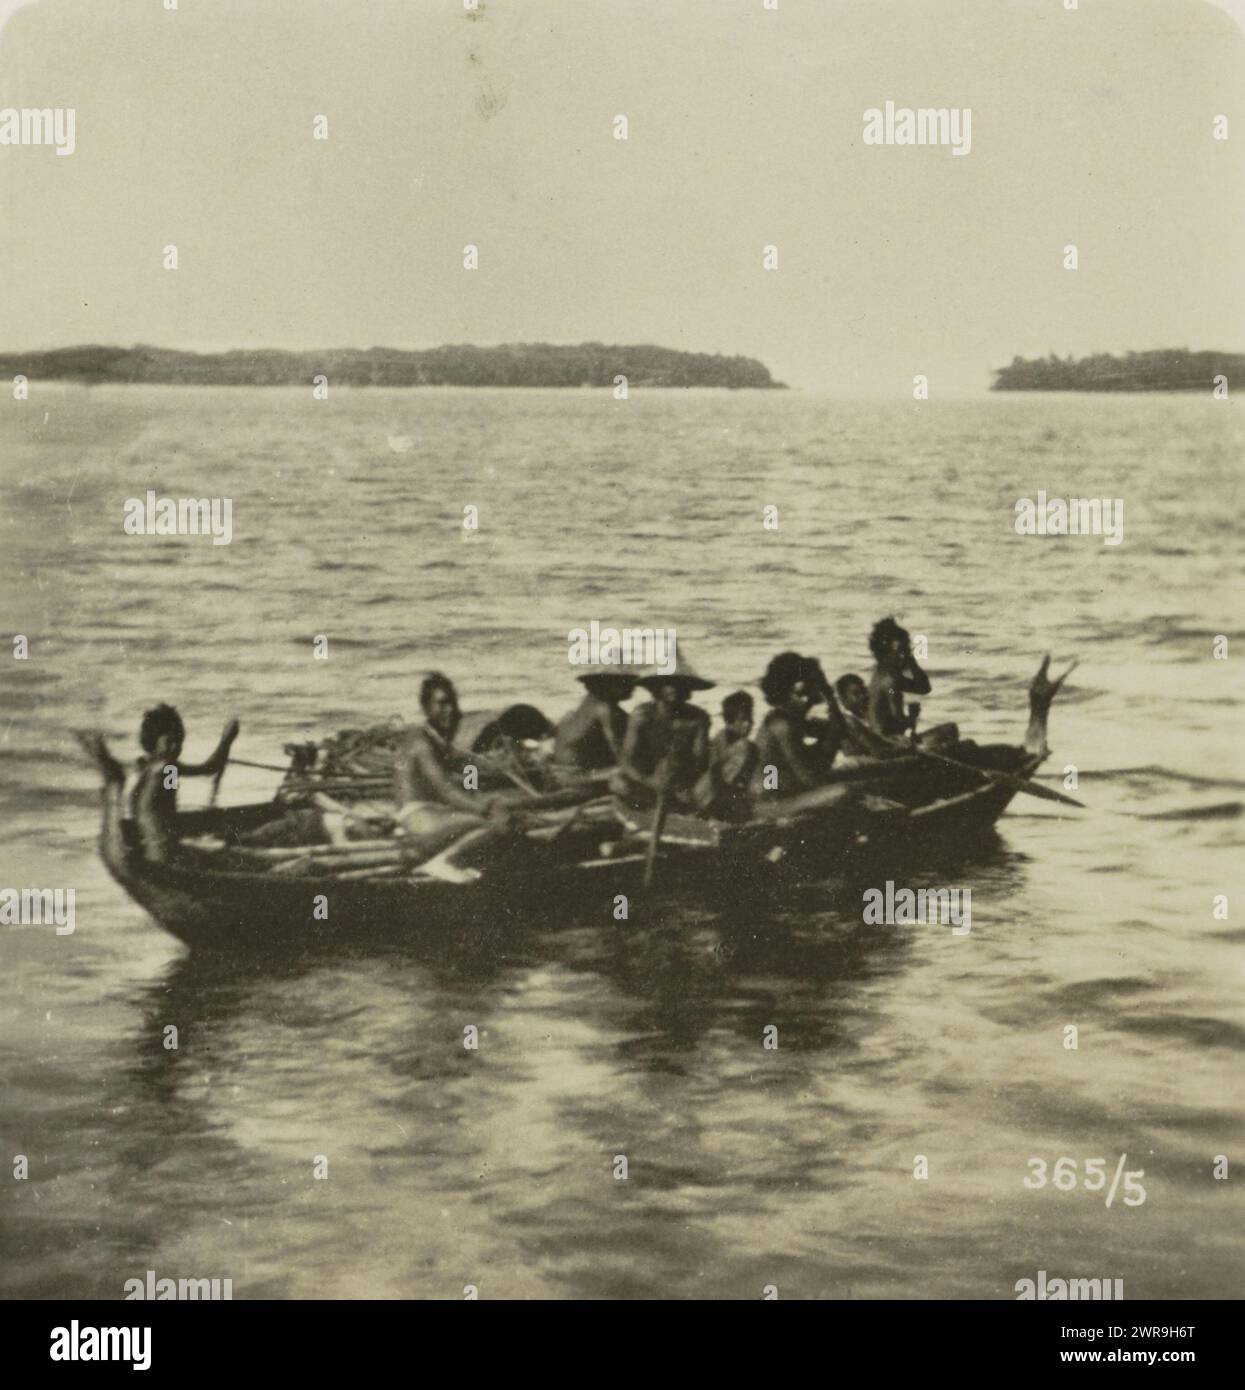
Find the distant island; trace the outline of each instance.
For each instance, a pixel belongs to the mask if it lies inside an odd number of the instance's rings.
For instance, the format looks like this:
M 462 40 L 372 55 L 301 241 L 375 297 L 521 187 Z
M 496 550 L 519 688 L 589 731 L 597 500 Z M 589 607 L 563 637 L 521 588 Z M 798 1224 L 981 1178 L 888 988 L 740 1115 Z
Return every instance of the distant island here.
M 1118 357 L 1108 354 L 1097 354 L 1079 359 L 1050 357 L 1028 360 L 1015 356 L 1010 366 L 995 370 L 994 391 L 1032 390 L 1043 391 L 1212 391 L 1216 376 L 1226 376 L 1230 382 L 1245 381 L 1245 354 L 1209 351 L 1193 352 L 1183 348 L 1155 350 Z
M 86 345 L 25 354 L 0 354 L 0 375 L 101 384 L 253 385 L 258 386 L 309 385 L 322 374 L 331 385 L 398 387 L 437 386 L 511 387 L 614 387 L 616 376 L 625 376 L 629 387 L 785 389 L 762 363 L 750 358 L 684 352 L 648 345 L 614 346 L 591 342 L 574 346 L 537 343 L 486 347 L 459 345 L 412 351 L 384 348 L 299 352 L 263 349 L 196 354 L 141 345 L 129 348 Z

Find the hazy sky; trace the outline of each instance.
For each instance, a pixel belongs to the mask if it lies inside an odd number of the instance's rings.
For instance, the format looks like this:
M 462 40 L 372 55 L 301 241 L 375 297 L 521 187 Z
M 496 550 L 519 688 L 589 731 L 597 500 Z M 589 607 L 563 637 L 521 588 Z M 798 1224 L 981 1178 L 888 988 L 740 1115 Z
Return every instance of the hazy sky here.
M 773 12 L 757 0 L 484 0 L 474 16 L 454 0 L 182 0 L 41 0 L 16 11 L 0 37 L 0 107 L 74 106 L 77 152 L 0 147 L 0 351 L 94 341 L 187 347 L 432 345 L 468 341 L 639 341 L 756 356 L 793 384 L 845 394 L 905 395 L 920 371 L 936 394 L 980 390 L 1011 356 L 1170 346 L 1245 348 L 1245 35 L 1229 16 L 1240 0 L 1084 0 L 1070 13 L 1060 0 L 783 0 Z M 862 112 L 885 104 L 972 108 L 972 152 L 863 144 Z M 480 246 L 480 270 L 461 269 L 465 243 Z M 1229 116 L 1231 139 L 1211 139 L 1216 115 Z M 161 268 L 165 244 L 178 245 L 180 269 Z M 1065 244 L 1077 244 L 1081 268 L 1063 269 Z M 778 246 L 778 270 L 763 270 L 763 247 Z M 329 140 L 312 140 L 316 116 L 328 116 Z M 613 139 L 615 115 L 628 116 L 629 139 Z

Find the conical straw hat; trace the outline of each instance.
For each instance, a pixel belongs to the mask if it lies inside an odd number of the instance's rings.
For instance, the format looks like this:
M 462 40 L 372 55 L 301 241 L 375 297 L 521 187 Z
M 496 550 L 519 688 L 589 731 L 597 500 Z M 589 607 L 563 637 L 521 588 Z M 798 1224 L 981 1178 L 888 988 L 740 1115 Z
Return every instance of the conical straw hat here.
M 636 683 L 651 691 L 657 685 L 676 682 L 685 684 L 690 690 L 706 690 L 714 687 L 715 682 L 698 675 L 684 656 L 682 650 L 677 650 L 674 672 L 663 673 L 652 667 L 644 668 L 645 672 Z

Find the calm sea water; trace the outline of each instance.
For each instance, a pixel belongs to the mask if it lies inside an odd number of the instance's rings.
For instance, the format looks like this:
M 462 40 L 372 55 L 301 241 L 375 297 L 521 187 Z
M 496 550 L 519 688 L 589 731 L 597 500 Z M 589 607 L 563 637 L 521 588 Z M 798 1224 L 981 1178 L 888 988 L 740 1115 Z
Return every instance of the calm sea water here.
M 130 1276 L 232 1277 L 235 1297 L 485 1297 L 761 1297 L 1009 1298 L 1022 1276 L 1123 1278 L 1127 1298 L 1240 1296 L 1240 1177 L 1215 1181 L 1215 1156 L 1241 1157 L 1242 742 L 1239 410 L 1205 397 L 1011 397 L 945 404 L 844 404 L 797 394 L 530 392 L 311 392 L 38 387 L 31 402 L 0 407 L 0 637 L 28 636 L 29 660 L 0 659 L 0 860 L 3 886 L 74 887 L 77 931 L 1 927 L 0 1289 L 7 1295 L 120 1297 Z M 753 682 L 772 653 L 791 644 L 820 654 L 829 672 L 865 669 L 868 625 L 892 610 L 929 641 L 927 723 L 951 717 L 980 739 L 1017 739 L 1025 720 L 1024 684 L 1044 651 L 1083 663 L 1052 714 L 1053 772 L 1074 763 L 1088 811 L 1061 818 L 1030 799 L 1012 806 L 994 843 L 950 882 L 973 889 L 972 931 L 868 927 L 831 881 L 748 921 L 666 902 L 622 925 L 600 911 L 490 922 L 365 953 L 241 966 L 192 958 L 121 893 L 94 856 L 98 793 L 67 731 L 101 726 L 128 759 L 141 709 L 163 697 L 185 713 L 190 756 L 207 752 L 229 714 L 242 718 L 238 756 L 279 763 L 282 741 L 416 710 L 417 679 L 431 665 L 455 674 L 468 708 L 527 697 L 556 715 L 574 699 L 565 634 L 589 622 L 676 626 L 686 655 L 726 688 Z M 1125 543 L 1015 537 L 1013 505 L 1037 492 L 1125 499 Z M 123 503 L 146 493 L 233 498 L 233 544 L 124 536 Z M 1147 1192 L 1136 1208 L 1085 1190 L 1025 1189 L 1031 1157 L 1119 1160 Z M 221 799 L 267 796 L 276 778 L 234 767 Z M 479 507 L 479 534 L 462 531 L 465 505 Z M 312 660 L 314 635 L 329 636 L 329 661 Z M 1230 660 L 1211 659 L 1216 634 L 1230 638 Z

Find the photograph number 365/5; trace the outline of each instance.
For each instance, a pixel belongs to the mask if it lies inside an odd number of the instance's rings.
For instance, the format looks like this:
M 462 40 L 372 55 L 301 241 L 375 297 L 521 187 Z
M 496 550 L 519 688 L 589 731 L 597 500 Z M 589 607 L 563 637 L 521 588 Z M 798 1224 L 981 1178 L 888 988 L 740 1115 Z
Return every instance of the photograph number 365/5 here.
M 1235 1299 L 1241 1296 L 1245 743 L 1242 543 L 1245 373 L 1245 1 L 1195 0 L 7 0 L 0 27 L 0 1298 L 126 1304 L 96 1319 L 138 1329 L 150 1301 L 567 1300 L 986 1301 L 1079 1304 Z M 89 1360 L 119 1343 L 74 1320 L 51 1358 Z

